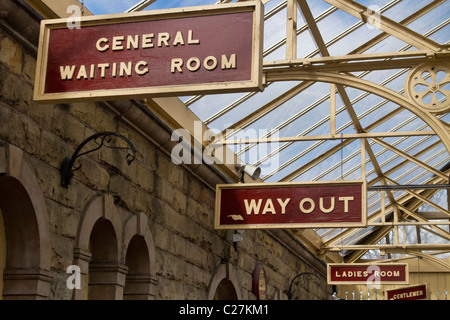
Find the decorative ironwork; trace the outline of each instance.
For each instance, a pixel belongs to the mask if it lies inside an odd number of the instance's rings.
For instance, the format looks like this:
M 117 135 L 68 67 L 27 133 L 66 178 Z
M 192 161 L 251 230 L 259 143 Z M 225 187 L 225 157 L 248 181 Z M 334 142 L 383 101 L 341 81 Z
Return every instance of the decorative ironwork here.
M 422 64 L 411 70 L 406 81 L 406 90 L 411 99 L 420 106 L 429 111 L 435 113 L 440 113 L 447 112 L 450 106 L 450 84 L 450 64 L 442 62 L 428 62 Z
M 73 172 L 81 168 L 80 162 L 75 168 L 75 161 L 81 156 L 92 152 L 98 150 L 104 146 L 108 148 L 120 149 L 127 150 L 126 160 L 128 165 L 132 163 L 135 158 L 136 149 L 132 142 L 128 139 L 122 135 L 115 132 L 100 132 L 91 136 L 86 139 L 78 146 L 70 159 L 66 158 L 64 159 L 60 169 L 61 177 L 61 185 L 66 188 L 68 187 L 74 174 Z M 111 142 L 112 136 L 119 137 L 127 143 L 126 147 L 107 145 Z M 80 153 L 83 147 L 93 140 L 98 146 L 90 150 Z
M 287 291 L 288 300 L 291 300 L 293 295 L 292 289 L 295 280 L 299 279 L 300 282 L 306 282 L 310 280 L 315 281 L 313 282 L 319 283 L 319 279 L 318 275 L 315 274 L 310 272 L 304 272 L 295 276 L 291 282 L 290 285 L 288 292 Z

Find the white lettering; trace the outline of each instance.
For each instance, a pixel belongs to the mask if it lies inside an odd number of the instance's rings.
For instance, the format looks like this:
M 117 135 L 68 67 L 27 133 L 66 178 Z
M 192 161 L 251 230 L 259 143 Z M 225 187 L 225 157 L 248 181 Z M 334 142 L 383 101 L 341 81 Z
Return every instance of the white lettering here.
M 216 69 L 219 63 L 218 59 L 214 56 L 208 56 L 201 61 L 198 57 L 192 57 L 187 60 L 185 64 L 183 58 L 173 58 L 171 61 L 171 73 L 179 72 L 180 73 L 184 72 L 183 71 L 184 64 L 189 71 L 194 72 L 198 71 L 203 65 L 204 70 L 212 71 Z M 232 54 L 228 59 L 226 55 L 221 55 L 221 60 L 220 62 L 222 70 L 229 69 L 236 69 L 236 54 Z
M 137 35 L 133 36 L 129 35 L 127 37 L 127 49 L 130 50 L 132 46 L 133 48 L 134 49 L 138 49 L 139 40 L 139 36 Z
M 348 208 L 348 203 L 349 201 L 353 201 L 354 199 L 354 197 L 353 196 L 349 196 L 347 197 L 339 197 L 339 201 L 344 201 L 344 212 L 347 213 L 348 213 L 349 209 Z
M 75 65 L 71 66 L 60 66 L 61 81 L 62 80 L 72 80 L 75 69 Z
M 109 63 L 101 63 L 103 64 L 98 64 L 98 67 L 101 71 L 101 77 L 104 78 L 105 78 L 106 74 L 106 68 L 109 68 L 110 67 Z
M 258 215 L 259 213 L 262 202 L 262 199 L 259 199 L 257 205 L 255 199 L 251 199 L 250 204 L 247 199 L 244 199 L 244 202 L 247 215 L 251 215 L 253 211 L 255 215 Z
M 213 56 L 209 56 L 207 57 L 206 57 L 203 63 L 204 68 L 209 71 L 210 71 L 214 70 L 217 66 L 218 63 L 216 58 Z
M 230 58 L 228 59 L 226 55 L 221 55 L 221 68 L 222 70 L 229 69 L 235 69 L 236 67 L 236 54 L 231 54 Z
M 194 44 L 199 44 L 200 42 L 200 40 L 198 39 L 193 39 L 193 32 L 194 31 L 190 30 L 188 32 L 188 43 L 189 45 Z
M 189 71 L 193 72 L 197 71 L 200 67 L 201 66 L 199 58 L 193 57 L 187 61 L 186 67 L 187 67 Z M 194 65 L 191 64 L 194 63 Z
M 154 46 L 153 42 L 152 44 L 152 39 L 154 36 L 154 34 L 152 33 L 150 34 L 146 34 L 142 35 L 142 48 L 153 48 Z
M 315 202 L 310 198 L 305 198 L 300 201 L 299 206 L 300 210 L 304 213 L 308 214 L 312 212 L 315 208 Z M 306 203 L 307 201 L 309 204 L 309 209 L 305 208 L 304 204 Z
M 123 36 L 115 36 L 117 37 L 113 37 L 112 50 L 114 51 L 123 50 L 124 48 L 122 42 L 124 41 L 125 37 Z
M 96 47 L 98 51 L 102 52 L 108 50 L 109 48 L 108 39 L 106 38 L 99 38 L 96 43 Z M 105 43 L 106 44 L 102 46 L 103 43 Z
M 171 60 L 171 73 L 175 73 L 175 69 L 176 70 L 180 73 L 182 73 L 183 60 L 180 58 L 175 58 Z
M 185 44 L 184 41 L 183 36 L 181 32 L 182 31 L 178 31 L 175 36 L 173 43 L 173 46 L 176 46 L 180 44 L 180 45 L 184 45 Z
M 328 208 L 324 208 L 323 197 L 320 197 L 319 202 L 319 206 L 320 210 L 324 213 L 329 213 L 333 211 L 335 207 L 335 197 L 331 197 L 330 200 L 330 207 Z
M 158 33 L 158 47 L 162 47 L 162 43 L 163 44 L 167 47 L 169 46 L 170 34 L 166 32 L 162 32 L 164 33 Z
M 83 65 L 81 65 L 78 72 L 77 76 L 77 80 L 81 79 L 82 78 L 86 79 L 88 78 L 85 66 Z
M 122 77 L 126 74 L 127 76 L 131 76 L 132 74 L 132 62 L 124 63 L 126 62 L 121 62 L 120 65 L 120 69 L 119 73 L 120 77 Z
M 277 200 L 281 207 L 281 214 L 285 214 L 286 212 L 286 207 L 289 202 L 291 199 L 292 198 L 287 198 L 283 203 L 282 199 L 278 198 L 277 199 Z
M 267 200 L 262 213 L 264 215 L 269 212 L 273 214 L 277 214 L 276 213 L 272 200 L 270 198 L 268 199 Z
M 141 75 L 142 75 L 146 74 L 149 70 L 147 65 L 148 65 L 146 61 L 139 61 L 135 66 L 135 70 L 136 74 Z M 144 68 L 141 68 L 142 67 Z

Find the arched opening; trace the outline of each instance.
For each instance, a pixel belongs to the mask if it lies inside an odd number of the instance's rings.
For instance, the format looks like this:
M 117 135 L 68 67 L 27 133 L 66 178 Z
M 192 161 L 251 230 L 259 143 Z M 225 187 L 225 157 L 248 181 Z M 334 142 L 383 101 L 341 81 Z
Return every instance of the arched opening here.
M 41 281 L 49 276 L 45 271 L 40 268 L 41 253 L 40 250 L 41 246 L 38 225 L 33 204 L 28 193 L 25 188 L 18 179 L 10 176 L 0 176 L 0 211 L 1 215 L 0 224 L 0 265 L 2 280 L 0 283 L 3 299 L 32 299 L 47 298 L 48 292 L 43 291 Z
M 233 284 L 230 280 L 224 279 L 219 284 L 214 295 L 214 300 L 238 300 L 238 297 L 235 289 Z
M 89 241 L 89 245 L 92 256 L 89 266 L 88 275 L 88 299 L 93 300 L 106 300 L 121 299 L 123 286 L 121 284 L 120 274 L 124 272 L 118 262 L 118 255 L 117 238 L 112 223 L 108 220 L 104 218 L 99 218 L 92 229 Z
M 208 300 L 240 300 L 241 294 L 239 288 L 239 282 L 235 271 L 234 266 L 229 263 L 224 263 L 218 265 L 211 279 L 208 291 Z
M 128 268 L 128 272 L 126 277 L 124 291 L 124 300 L 148 300 L 150 296 L 151 275 L 150 274 L 150 259 L 146 242 L 143 236 L 135 235 L 131 240 L 128 246 L 125 263 Z

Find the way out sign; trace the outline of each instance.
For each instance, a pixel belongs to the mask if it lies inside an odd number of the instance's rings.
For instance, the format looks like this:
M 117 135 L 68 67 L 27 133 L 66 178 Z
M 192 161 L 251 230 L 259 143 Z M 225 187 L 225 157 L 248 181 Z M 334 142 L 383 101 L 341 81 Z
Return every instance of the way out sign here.
M 263 8 L 260 1 L 250 2 L 149 11 L 121 14 L 81 17 L 78 29 L 69 19 L 43 20 L 41 26 L 38 53 L 34 99 L 41 102 L 68 102 L 78 100 L 106 100 L 215 93 L 262 90 L 262 60 Z
M 366 225 L 366 182 L 359 181 L 343 181 L 300 183 L 286 183 L 232 184 L 216 185 L 215 229 L 254 229 L 277 228 L 313 228 L 336 227 L 361 227 Z

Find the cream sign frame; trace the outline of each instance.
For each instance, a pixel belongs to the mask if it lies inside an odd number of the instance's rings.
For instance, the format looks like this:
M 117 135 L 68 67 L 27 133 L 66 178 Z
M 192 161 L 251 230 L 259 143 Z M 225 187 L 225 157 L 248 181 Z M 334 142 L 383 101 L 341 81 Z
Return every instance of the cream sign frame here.
M 263 6 L 259 0 L 250 2 L 149 11 L 121 14 L 81 17 L 80 28 L 74 28 L 68 19 L 42 20 L 40 34 L 35 84 L 34 99 L 39 102 L 65 102 L 85 100 L 107 100 L 215 93 L 262 91 L 262 79 Z

